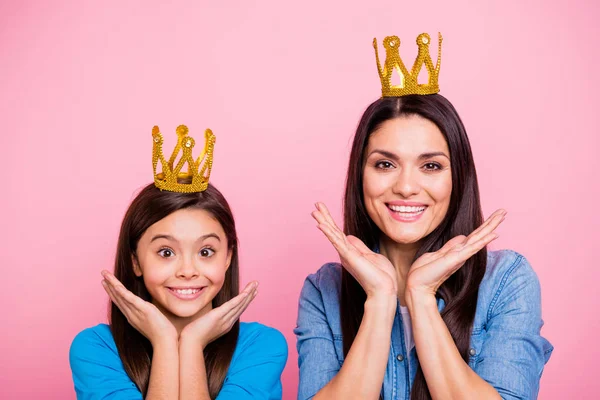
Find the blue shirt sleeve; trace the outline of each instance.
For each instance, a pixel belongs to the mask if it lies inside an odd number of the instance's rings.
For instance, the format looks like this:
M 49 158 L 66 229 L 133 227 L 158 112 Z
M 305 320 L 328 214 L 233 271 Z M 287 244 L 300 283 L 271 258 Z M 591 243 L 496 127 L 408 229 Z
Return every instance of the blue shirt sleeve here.
M 320 271 L 306 278 L 300 295 L 298 312 L 297 325 L 294 331 L 297 337 L 297 343 L 299 374 L 298 400 L 310 399 L 330 381 L 341 370 L 341 364 L 336 354 L 333 334 L 328 322 L 322 295 L 318 286 Z
M 500 282 L 498 290 L 488 310 L 487 323 L 483 334 L 480 351 L 476 358 L 474 371 L 496 389 L 503 399 L 537 399 L 540 379 L 545 364 L 548 360 L 553 349 L 552 345 L 539 334 L 543 323 L 541 316 L 541 290 L 537 276 L 526 260 L 520 255 L 504 274 Z
M 72 342 L 69 357 L 76 394 L 78 400 L 86 400 L 107 399 L 116 400 L 142 400 L 142 394 L 126 373 L 111 335 L 109 327 L 105 325 L 99 325 L 93 328 L 89 328 L 79 333 Z
M 288 353 L 287 343 L 284 337 L 278 330 L 254 323 L 240 325 L 240 335 L 238 339 L 238 343 L 222 388 L 216 400 L 240 400 L 261 399 L 266 400 L 281 399 L 282 395 L 281 375 L 287 361 Z

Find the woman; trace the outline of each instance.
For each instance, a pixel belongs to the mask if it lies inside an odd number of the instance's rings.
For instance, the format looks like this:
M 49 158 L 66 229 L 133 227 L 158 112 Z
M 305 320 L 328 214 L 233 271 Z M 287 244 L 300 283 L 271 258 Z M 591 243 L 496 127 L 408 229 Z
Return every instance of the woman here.
M 537 396 L 540 376 L 552 350 L 550 343 L 540 336 L 541 320 L 540 289 L 537 277 L 523 256 L 511 251 L 487 252 L 485 246 L 498 237 L 495 231 L 507 213 L 500 209 L 483 223 L 474 162 L 465 129 L 454 107 L 440 94 L 384 95 L 368 107 L 358 126 L 351 151 L 344 201 L 344 233 L 337 227 L 324 204 L 318 203 L 313 214 L 321 230 L 339 253 L 341 264 L 329 263 L 308 277 L 301 292 L 296 332 L 300 374 L 298 399 L 497 399 L 531 399 Z M 386 49 L 397 51 L 399 40 L 386 38 Z M 382 82 L 386 72 L 381 70 Z
M 187 174 L 180 173 L 181 165 L 173 172 L 174 156 L 169 163 L 167 172 L 157 175 L 155 166 L 155 183 L 146 186 L 132 202 L 123 220 L 118 241 L 114 275 L 107 271 L 102 271 L 102 283 L 111 300 L 110 326 L 103 324 L 83 330 L 73 341 L 70 352 L 70 361 L 78 399 L 250 399 L 281 399 L 280 377 L 287 359 L 287 344 L 281 332 L 257 323 L 241 323 L 237 320 L 257 294 L 258 282 L 252 282 L 238 295 L 239 275 L 238 246 L 234 219 L 228 204 L 222 194 L 208 182 L 212 158 L 213 135 L 207 130 L 206 167 Z M 187 128 L 179 127 L 178 133 L 180 137 L 174 155 L 183 147 L 183 158 L 191 159 L 193 140 L 187 136 Z M 155 128 L 155 159 L 167 164 L 162 155 L 162 137 Z

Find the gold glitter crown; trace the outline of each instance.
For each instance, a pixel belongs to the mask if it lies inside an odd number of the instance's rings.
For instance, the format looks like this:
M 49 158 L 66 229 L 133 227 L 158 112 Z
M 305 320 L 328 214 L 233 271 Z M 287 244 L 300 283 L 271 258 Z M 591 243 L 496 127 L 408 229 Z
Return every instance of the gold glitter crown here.
M 438 80 L 441 58 L 442 36 L 438 32 L 439 38 L 437 65 L 434 67 L 429 51 L 430 37 L 427 33 L 422 33 L 417 38 L 418 54 L 410 72 L 406 68 L 399 55 L 400 39 L 396 36 L 391 36 L 385 37 L 383 43 L 386 53 L 386 59 L 382 70 L 379 58 L 377 40 L 373 38 L 373 44 L 375 51 L 377 65 L 382 87 L 382 97 L 395 97 L 415 94 L 424 95 L 438 93 L 439 89 Z M 418 84 L 418 76 L 422 68 L 424 63 L 429 75 L 428 83 L 424 84 Z M 400 76 L 400 85 L 391 85 L 392 74 L 395 70 Z
M 205 134 L 205 141 L 204 148 L 200 156 L 195 161 L 192 156 L 192 150 L 195 144 L 195 140 L 188 136 L 189 129 L 184 125 L 179 125 L 176 130 L 178 138 L 177 144 L 168 162 L 164 158 L 162 147 L 163 143 L 163 138 L 157 125 L 152 128 L 153 146 L 153 165 L 155 186 L 162 190 L 174 192 L 187 193 L 199 192 L 203 191 L 207 188 L 212 167 L 214 146 L 216 138 L 210 129 L 206 129 Z M 162 166 L 162 172 L 157 173 L 157 166 L 159 159 Z M 175 166 L 175 161 L 180 152 L 182 152 L 181 157 Z M 188 164 L 187 172 L 181 172 L 186 163 Z

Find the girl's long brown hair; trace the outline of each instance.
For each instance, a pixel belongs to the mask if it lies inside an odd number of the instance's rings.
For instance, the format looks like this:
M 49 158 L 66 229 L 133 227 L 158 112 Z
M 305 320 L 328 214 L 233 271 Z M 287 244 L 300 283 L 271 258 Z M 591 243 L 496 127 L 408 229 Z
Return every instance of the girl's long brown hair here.
M 198 193 L 177 193 L 160 190 L 150 183 L 135 198 L 126 213 L 121 226 L 117 247 L 115 266 L 115 275 L 128 290 L 147 301 L 152 301 L 151 297 L 144 284 L 143 280 L 134 274 L 131 255 L 135 255 L 139 239 L 150 226 L 174 212 L 178 210 L 189 208 L 201 209 L 210 213 L 221 225 L 226 235 L 229 248 L 232 253 L 231 263 L 226 273 L 223 286 L 213 300 L 212 307 L 217 307 L 236 296 L 239 291 L 239 274 L 238 243 L 233 215 L 227 202 L 221 193 L 210 184 L 205 191 Z M 130 324 L 116 305 L 111 302 L 109 316 L 110 326 L 118 351 L 126 372 L 145 397 L 148 389 L 153 350 L 149 341 Z M 237 341 L 240 322 L 236 322 L 230 331 L 208 345 L 204 352 L 208 383 L 211 398 L 216 398 L 223 384 Z
M 358 237 L 370 248 L 377 246 L 382 233 L 368 215 L 363 199 L 363 170 L 365 162 L 365 153 L 371 133 L 387 120 L 409 115 L 418 115 L 436 124 L 444 136 L 450 151 L 452 178 L 452 189 L 450 203 L 446 216 L 437 228 L 424 239 L 415 259 L 427 252 L 437 251 L 449 240 L 458 235 L 468 235 L 483 223 L 475 166 L 468 138 L 460 117 L 450 102 L 440 94 L 423 96 L 419 95 L 383 98 L 372 103 L 363 114 L 354 137 L 349 163 L 344 201 L 344 230 L 346 234 Z M 437 292 L 437 297 L 443 299 L 446 305 L 441 315 L 463 359 L 467 362 L 471 331 L 476 309 L 479 286 L 485 273 L 487 254 L 484 248 L 471 258 L 455 273 L 443 283 Z M 359 284 L 346 270 L 342 268 L 342 280 L 340 309 L 344 351 L 346 356 L 356 336 L 364 313 L 365 292 Z M 411 400 L 427 400 L 431 398 L 423 372 L 419 366 L 411 392 Z

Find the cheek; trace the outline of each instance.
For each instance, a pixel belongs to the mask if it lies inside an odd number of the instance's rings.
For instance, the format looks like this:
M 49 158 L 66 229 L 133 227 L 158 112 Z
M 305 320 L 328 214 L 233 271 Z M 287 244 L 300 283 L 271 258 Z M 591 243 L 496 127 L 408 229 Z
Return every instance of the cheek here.
M 449 173 L 448 176 L 440 177 L 443 179 L 437 179 L 431 182 L 429 186 L 429 192 L 432 198 L 436 201 L 437 205 L 446 209 L 448 208 L 451 196 L 452 190 L 452 183 L 451 176 Z
M 392 174 L 388 174 L 384 176 L 380 174 L 374 173 L 370 168 L 366 168 L 363 177 L 363 193 L 365 200 L 367 203 L 380 196 L 386 192 L 392 185 L 393 178 Z
M 143 269 L 143 279 L 146 286 L 150 292 L 153 287 L 160 286 L 172 275 L 170 270 L 167 266 L 162 266 L 146 265 Z
M 213 260 L 209 264 L 208 262 L 204 270 L 204 276 L 210 280 L 214 284 L 220 287 L 224 283 L 226 273 L 228 269 L 227 266 L 227 254 L 225 251 L 223 254 L 219 254 L 215 255 Z

